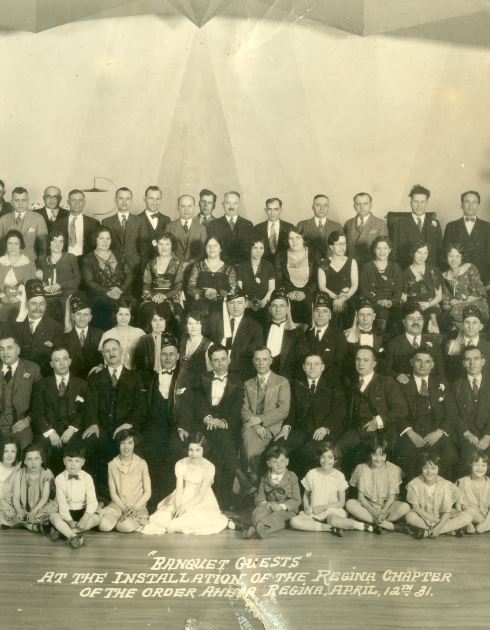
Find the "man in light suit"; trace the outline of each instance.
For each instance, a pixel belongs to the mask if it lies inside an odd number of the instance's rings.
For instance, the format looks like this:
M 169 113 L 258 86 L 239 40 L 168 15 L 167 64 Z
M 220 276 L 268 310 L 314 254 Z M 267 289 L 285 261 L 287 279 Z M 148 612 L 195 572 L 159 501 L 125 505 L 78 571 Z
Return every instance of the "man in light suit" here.
M 290 223 L 280 219 L 282 212 L 282 202 L 280 198 L 275 197 L 266 200 L 265 207 L 265 212 L 267 216 L 267 221 L 257 224 L 254 229 L 253 238 L 263 240 L 265 247 L 264 258 L 273 262 L 277 252 L 286 250 L 288 247 L 288 240 L 289 230 L 294 226 Z
M 111 234 L 111 249 L 123 262 L 127 263 L 132 272 L 134 280 L 133 289 L 135 296 L 139 294 L 141 288 L 142 270 L 141 266 L 147 255 L 144 251 L 144 245 L 149 241 L 147 224 L 142 216 L 131 214 L 132 196 L 132 191 L 125 187 L 117 189 L 115 196 L 115 202 L 117 209 L 117 213 L 102 220 L 102 225 L 108 228 Z
M 0 337 L 0 358 L 1 362 L 0 379 L 0 435 L 4 438 L 14 436 L 18 441 L 21 449 L 32 443 L 33 435 L 31 424 L 31 398 L 33 389 L 36 383 L 40 381 L 41 377 L 39 366 L 35 363 L 24 359 L 20 359 L 20 345 L 16 337 L 7 333 Z
M 9 230 L 19 230 L 23 236 L 25 244 L 24 254 L 33 262 L 37 261 L 38 257 L 45 256 L 47 251 L 48 230 L 45 221 L 40 215 L 29 209 L 29 199 L 27 190 L 22 187 L 16 187 L 12 192 L 12 203 L 14 207 L 14 212 L 5 215 L 0 218 L 0 239 L 3 241 Z
M 370 194 L 365 192 L 359 192 L 353 198 L 354 206 L 357 216 L 346 221 L 344 227 L 347 243 L 347 254 L 357 260 L 360 270 L 367 261 L 371 260 L 370 246 L 374 239 L 379 236 L 388 236 L 387 223 L 382 219 L 378 218 L 372 214 L 372 198 Z
M 162 198 L 162 192 L 159 187 L 155 185 L 147 186 L 144 199 L 145 209 L 138 216 L 145 220 L 146 229 L 145 236 L 141 244 L 142 260 L 141 264 L 143 271 L 146 266 L 147 262 L 157 256 L 157 249 L 153 242 L 164 233 L 165 227 L 170 221 L 170 217 L 163 213 L 159 210 Z
M 266 346 L 255 349 L 253 356 L 253 361 L 257 376 L 246 381 L 244 387 L 244 398 L 241 412 L 242 422 L 242 464 L 243 472 L 239 477 L 242 484 L 243 473 L 248 474 L 248 488 L 256 487 L 260 472 L 260 461 L 262 453 L 281 430 L 282 424 L 289 414 L 290 402 L 290 386 L 287 379 L 271 372 L 272 356 L 270 351 Z
M 448 245 L 458 243 L 462 245 L 466 253 L 465 261 L 474 264 L 479 271 L 482 282 L 487 286 L 490 282 L 490 223 L 479 218 L 477 215 L 480 203 L 480 194 L 476 191 L 467 191 L 461 194 L 461 207 L 463 211 L 463 217 L 447 224 L 444 235 L 444 248 L 447 252 Z M 446 261 L 440 261 L 443 262 L 446 267 Z
M 224 194 L 223 206 L 225 215 L 208 224 L 208 234 L 218 239 L 222 248 L 222 257 L 225 262 L 235 265 L 249 258 L 249 245 L 252 237 L 253 229 L 253 224 L 239 215 L 240 209 L 240 194 L 235 191 L 230 191 Z
M 45 206 L 33 211 L 42 216 L 47 226 L 49 234 L 53 229 L 54 225 L 58 218 L 67 217 L 69 214 L 68 210 L 60 207 L 60 203 L 62 198 L 61 190 L 55 186 L 48 186 L 44 191 L 43 198 Z
M 201 224 L 198 218 L 194 216 L 195 212 L 195 199 L 190 195 L 183 195 L 178 198 L 178 210 L 180 218 L 171 222 L 166 224 L 165 231 L 173 236 L 176 242 L 173 253 L 183 262 L 186 267 L 192 264 L 202 257 L 207 236 L 207 230 L 205 225 Z
M 81 439 L 81 431 L 84 420 L 84 411 L 87 392 L 87 382 L 73 375 L 70 370 L 71 360 L 69 353 L 64 347 L 52 349 L 51 360 L 52 374 L 41 379 L 34 388 L 32 401 L 32 413 L 35 436 L 44 446 L 48 461 L 47 465 L 56 475 L 63 470 L 63 447 L 71 440 Z
M 68 203 L 70 210 L 67 216 L 59 216 L 52 230 L 59 230 L 64 234 L 65 240 L 65 246 L 68 252 L 76 256 L 81 267 L 82 256 L 91 251 L 95 248 L 95 243 L 93 242 L 92 235 L 100 224 L 97 220 L 83 214 L 86 201 L 84 191 L 77 189 L 72 189 L 68 195 Z
M 325 258 L 327 253 L 327 240 L 330 233 L 334 231 L 342 231 L 342 227 L 339 223 L 329 220 L 327 217 L 329 210 L 329 198 L 323 194 L 318 194 L 314 197 L 312 206 L 314 217 L 310 219 L 301 221 L 298 223 L 297 227 L 307 243 L 315 250 L 321 258 Z
M 429 251 L 428 263 L 438 266 L 442 253 L 442 231 L 440 223 L 435 217 L 430 218 L 426 213 L 431 192 L 426 188 L 418 184 L 413 186 L 409 194 L 411 213 L 401 213 L 393 228 L 392 243 L 392 250 L 393 256 L 403 270 L 412 263 L 409 251 L 417 241 L 422 241 L 427 244 Z

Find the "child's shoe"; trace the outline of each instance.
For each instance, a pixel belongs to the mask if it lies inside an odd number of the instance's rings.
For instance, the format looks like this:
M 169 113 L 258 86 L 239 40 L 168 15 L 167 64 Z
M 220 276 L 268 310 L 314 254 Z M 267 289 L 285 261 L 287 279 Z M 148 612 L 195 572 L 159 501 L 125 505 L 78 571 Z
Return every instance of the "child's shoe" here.
M 332 534 L 339 537 L 343 537 L 344 535 L 344 531 L 342 528 L 336 527 L 331 527 L 330 531 L 331 531 Z
M 84 540 L 83 536 L 79 535 L 76 535 L 76 536 L 70 539 L 70 546 L 75 549 L 79 548 L 84 544 Z

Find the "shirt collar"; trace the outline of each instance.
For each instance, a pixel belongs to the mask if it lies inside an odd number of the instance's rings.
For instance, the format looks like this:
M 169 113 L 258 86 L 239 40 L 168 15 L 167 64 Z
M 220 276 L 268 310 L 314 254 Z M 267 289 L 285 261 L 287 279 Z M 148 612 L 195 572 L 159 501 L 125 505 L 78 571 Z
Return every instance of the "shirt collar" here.
M 110 367 L 108 366 L 109 375 L 112 377 L 113 371 L 116 370 L 117 379 L 119 380 L 123 367 L 122 363 L 120 366 L 116 368 Z
M 478 336 L 472 339 L 465 337 L 463 339 L 465 347 L 469 345 L 472 346 L 478 346 L 479 344 L 479 334 Z
M 69 376 L 69 372 L 67 375 L 62 377 L 56 374 L 55 375 L 56 383 L 59 388 L 59 386 L 63 377 L 66 386 L 67 385 L 68 385 L 70 374 Z
M 18 359 L 15 363 L 10 366 L 12 373 L 13 374 L 14 374 L 18 366 L 19 361 Z M 2 364 L 2 372 L 5 374 L 7 371 L 9 366 L 5 364 Z
M 476 378 L 479 387 L 480 387 L 482 379 L 482 373 L 479 373 L 481 374 L 475 376 L 467 375 L 468 380 L 471 386 L 472 386 L 474 378 L 475 380 Z
M 214 371 L 212 372 L 213 378 L 213 379 L 226 380 L 228 377 L 228 373 L 224 374 L 226 375 L 218 376 Z
M 271 370 L 268 370 L 270 371 L 265 374 L 261 375 L 257 374 L 257 378 L 258 380 L 260 379 L 265 380 L 266 385 L 268 381 L 271 373 Z
M 360 376 L 359 374 L 359 379 L 363 378 L 363 389 L 364 389 L 369 385 L 373 378 L 375 373 L 374 374 L 374 371 L 370 373 L 371 374 Z
M 421 215 L 416 215 L 416 214 L 412 212 L 411 214 L 412 214 L 413 219 L 417 225 L 419 218 L 422 222 L 422 226 L 424 224 L 425 218 L 425 213 Z

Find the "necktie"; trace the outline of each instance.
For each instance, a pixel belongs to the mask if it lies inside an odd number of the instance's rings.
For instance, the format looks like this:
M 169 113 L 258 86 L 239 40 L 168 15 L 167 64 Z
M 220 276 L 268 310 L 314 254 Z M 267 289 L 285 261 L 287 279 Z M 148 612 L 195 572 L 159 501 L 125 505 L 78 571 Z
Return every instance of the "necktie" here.
M 231 218 L 230 219 L 229 224 L 232 231 L 233 233 L 235 226 L 235 218 L 233 217 Z
M 360 233 L 362 231 L 364 223 L 364 219 L 361 217 L 359 217 L 357 223 L 357 229 Z
M 258 379 L 258 390 L 257 403 L 256 412 L 258 416 L 264 413 L 265 391 L 266 385 L 264 377 L 260 376 Z
M 35 329 L 34 324 L 32 320 L 29 320 L 29 326 L 31 334 L 34 335 L 35 331 Z
M 126 230 L 127 220 L 126 216 L 124 214 L 121 219 L 121 226 L 123 231 L 125 231 Z
M 319 224 L 318 227 L 319 231 L 323 233 L 324 225 L 324 224 L 323 220 L 319 220 Z
M 359 390 L 362 391 L 364 385 L 364 381 L 363 377 L 360 377 L 359 380 Z
M 316 329 L 315 337 L 317 342 L 320 342 L 321 340 L 320 333 L 320 329 Z
M 422 231 L 423 225 L 422 220 L 421 218 L 417 218 L 417 227 L 420 234 Z
M 72 247 L 76 246 L 77 240 L 76 235 L 76 231 L 75 222 L 77 217 L 73 217 L 70 222 L 69 226 L 68 241 L 70 247 Z
M 56 220 L 56 213 L 53 209 L 51 212 L 50 221 L 53 222 Z
M 475 378 L 473 378 L 472 381 L 472 390 L 476 397 L 478 395 L 479 391 L 478 380 Z
M 414 335 L 412 344 L 414 348 L 417 348 L 421 345 L 420 344 L 417 337 L 415 336 Z
M 62 378 L 59 385 L 58 389 L 58 393 L 60 398 L 63 397 L 66 391 L 66 384 L 64 378 Z
M 277 235 L 275 227 L 275 222 L 271 223 L 271 224 L 269 240 L 270 249 L 273 254 L 275 254 L 277 249 Z
M 426 379 L 422 379 L 421 382 L 420 391 L 420 395 L 426 397 L 429 395 L 427 380 Z
M 260 387 L 264 392 L 266 388 L 266 383 L 265 376 L 264 378 L 263 376 L 259 378 L 259 383 Z
M 233 338 L 235 327 L 235 319 L 233 318 L 230 319 L 231 337 Z
M 18 214 L 17 212 L 15 222 L 17 227 L 20 227 L 22 224 L 22 216 L 19 212 Z
M 80 478 L 78 474 L 69 474 L 68 476 L 68 480 L 80 480 Z
M 160 334 L 156 333 L 154 335 L 154 339 L 155 355 L 154 364 L 153 368 L 155 372 L 161 372 L 161 338 Z
M 81 346 L 83 347 L 85 342 L 86 338 L 85 330 L 82 329 L 79 336 Z
M 4 375 L 4 380 L 7 385 L 10 381 L 12 377 L 12 370 L 11 366 L 8 366 L 6 371 Z
M 116 387 L 118 382 L 117 375 L 117 370 L 115 369 L 113 369 L 111 377 L 112 386 L 115 387 Z
M 315 395 L 316 389 L 316 381 L 314 380 L 313 379 L 310 385 L 309 390 L 310 394 Z
M 189 226 L 187 221 L 185 221 L 184 224 L 184 230 L 186 234 L 189 232 Z

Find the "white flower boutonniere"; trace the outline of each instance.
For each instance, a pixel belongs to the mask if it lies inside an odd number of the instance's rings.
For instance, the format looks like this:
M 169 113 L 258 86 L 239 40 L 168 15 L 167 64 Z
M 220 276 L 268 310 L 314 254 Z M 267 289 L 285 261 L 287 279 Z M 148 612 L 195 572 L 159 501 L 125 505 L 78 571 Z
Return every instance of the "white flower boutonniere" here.
M 85 403 L 84 402 L 84 398 L 78 395 L 77 394 L 76 401 L 77 402 Z
M 433 220 L 431 221 L 432 225 L 432 226 L 436 227 L 438 226 L 438 222 L 437 220 Z
M 430 348 L 432 348 L 433 347 L 433 343 L 428 341 L 427 341 L 425 345 L 429 347 Z
M 25 372 L 22 377 L 23 379 L 27 380 L 31 378 L 31 374 L 29 372 Z
M 50 341 L 45 341 L 44 344 L 47 348 L 51 348 L 53 347 L 53 343 Z
M 152 246 L 156 247 L 157 246 L 157 242 L 156 239 L 153 239 L 152 242 Z
M 186 390 L 186 388 L 181 388 L 177 389 L 175 393 L 177 394 L 175 395 L 182 395 Z
M 384 351 L 384 348 L 382 347 L 378 350 L 378 354 L 381 353 L 385 352 Z

